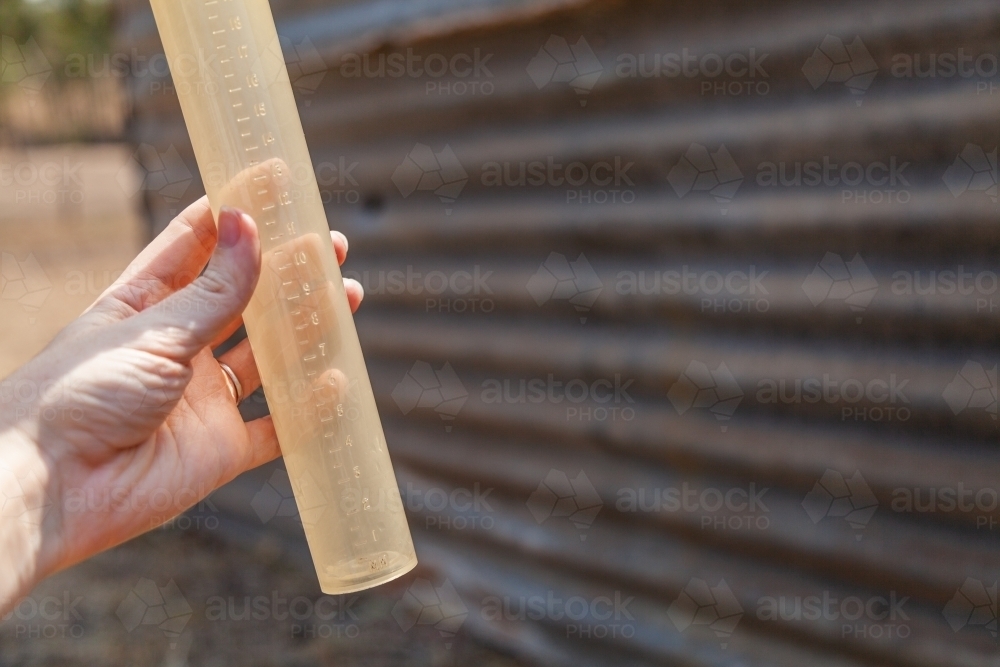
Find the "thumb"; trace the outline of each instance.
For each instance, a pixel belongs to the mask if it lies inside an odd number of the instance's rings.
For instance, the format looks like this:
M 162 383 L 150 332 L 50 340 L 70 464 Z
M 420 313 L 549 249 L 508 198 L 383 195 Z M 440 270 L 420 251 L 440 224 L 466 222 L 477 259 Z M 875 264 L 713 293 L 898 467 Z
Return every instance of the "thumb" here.
M 256 226 L 249 216 L 235 209 L 223 207 L 219 214 L 216 246 L 209 262 L 202 274 L 182 289 L 131 319 L 130 325 L 138 328 L 140 339 L 153 344 L 156 352 L 185 363 L 212 342 L 221 331 L 242 314 L 252 295 L 260 274 L 260 244 Z

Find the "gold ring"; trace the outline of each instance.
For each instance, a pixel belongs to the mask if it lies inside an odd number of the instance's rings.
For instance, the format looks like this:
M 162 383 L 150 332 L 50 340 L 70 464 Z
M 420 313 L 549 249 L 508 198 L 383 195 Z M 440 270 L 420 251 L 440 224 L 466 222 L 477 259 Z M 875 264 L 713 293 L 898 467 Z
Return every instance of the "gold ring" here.
M 238 406 L 244 398 L 242 385 L 233 370 L 228 365 L 223 362 L 219 361 L 219 365 L 227 378 L 229 382 L 231 392 Z

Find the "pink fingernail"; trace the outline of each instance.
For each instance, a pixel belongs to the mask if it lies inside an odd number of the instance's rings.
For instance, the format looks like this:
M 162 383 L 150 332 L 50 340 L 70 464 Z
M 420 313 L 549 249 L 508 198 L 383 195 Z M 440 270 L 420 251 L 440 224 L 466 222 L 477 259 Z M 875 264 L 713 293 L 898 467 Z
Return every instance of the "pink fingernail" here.
M 230 207 L 225 206 L 220 209 L 219 220 L 219 228 L 218 245 L 224 248 L 230 248 L 234 246 L 239 242 L 241 235 L 241 212 Z

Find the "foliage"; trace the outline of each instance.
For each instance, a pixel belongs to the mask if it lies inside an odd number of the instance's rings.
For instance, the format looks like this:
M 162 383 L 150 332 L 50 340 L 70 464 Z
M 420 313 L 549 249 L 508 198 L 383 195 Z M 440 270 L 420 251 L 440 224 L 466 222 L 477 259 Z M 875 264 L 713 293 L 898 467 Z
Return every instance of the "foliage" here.
M 106 54 L 111 47 L 111 30 L 112 8 L 108 0 L 0 0 L 0 35 L 15 40 L 19 46 L 31 38 L 35 40 L 53 67 L 52 76 L 56 79 L 66 78 L 66 69 L 63 65 L 70 54 Z

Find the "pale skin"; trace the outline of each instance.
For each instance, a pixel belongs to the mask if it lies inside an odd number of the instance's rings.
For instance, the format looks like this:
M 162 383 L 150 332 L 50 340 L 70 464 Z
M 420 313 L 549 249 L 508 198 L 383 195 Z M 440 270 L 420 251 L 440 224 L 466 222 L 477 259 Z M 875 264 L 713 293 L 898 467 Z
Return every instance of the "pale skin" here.
M 245 423 L 237 409 L 233 388 L 218 362 L 231 366 L 247 396 L 261 385 L 249 343 L 245 340 L 216 360 L 212 352 L 237 329 L 260 273 L 260 245 L 256 228 L 248 216 L 232 209 L 221 210 L 217 227 L 206 198 L 186 209 L 139 255 L 119 279 L 86 312 L 70 324 L 39 355 L 4 381 L 0 394 L 0 548 L 5 564 L 0 570 L 0 614 L 47 576 L 169 521 L 236 476 L 276 458 L 280 453 L 270 416 Z M 364 295 L 360 283 L 344 280 L 352 312 L 358 308 Z M 348 245 L 342 233 L 332 232 L 332 242 L 339 262 L 344 263 Z

